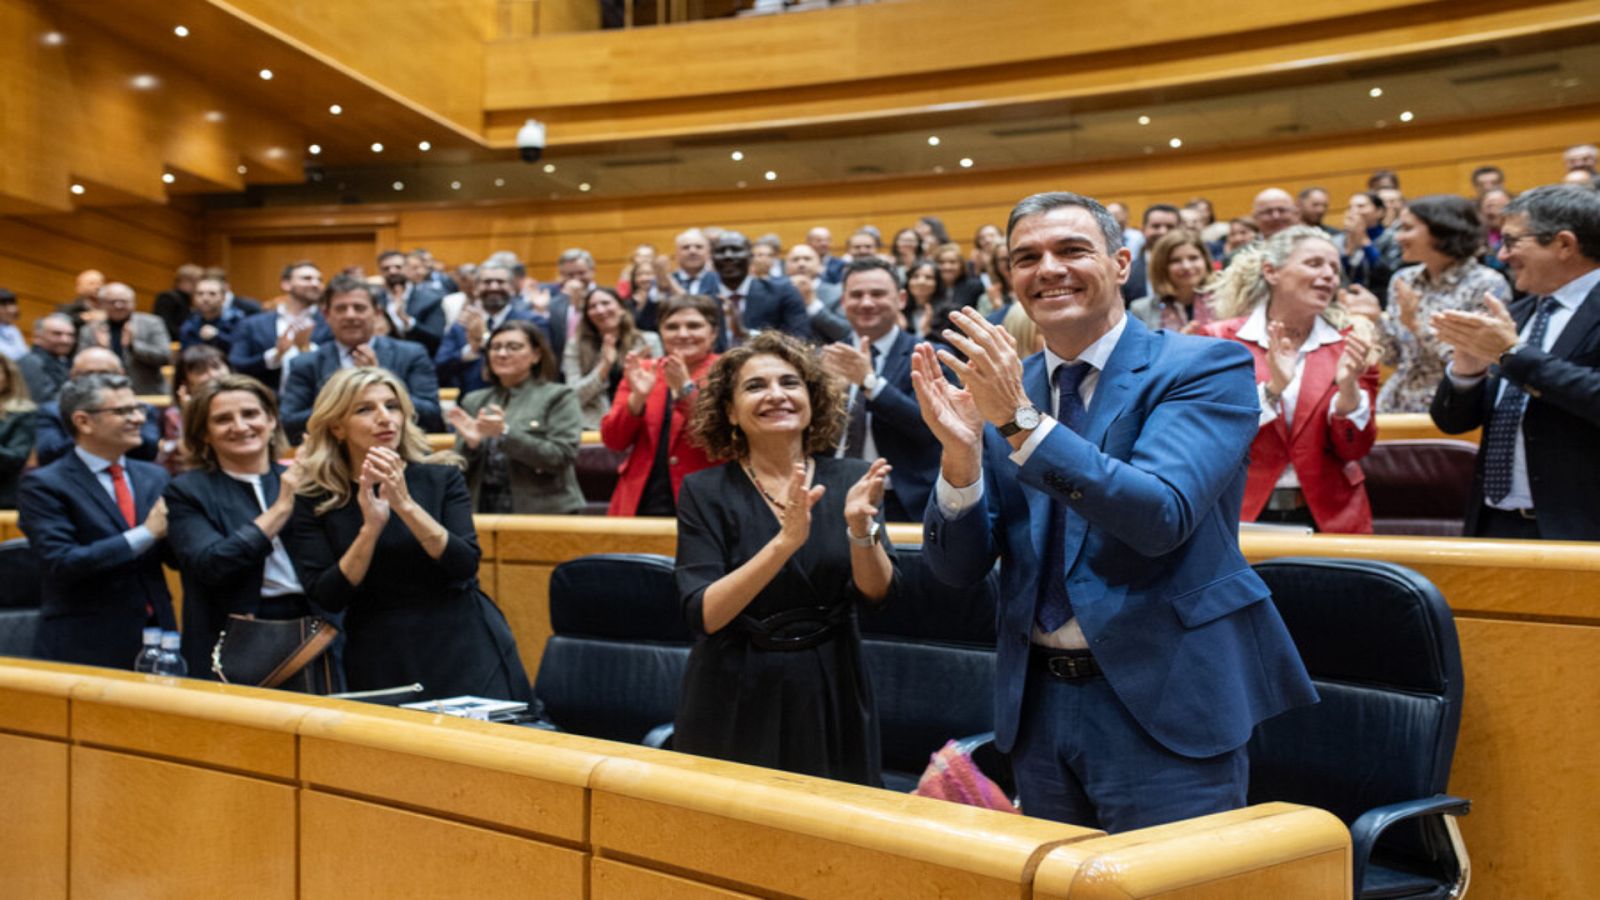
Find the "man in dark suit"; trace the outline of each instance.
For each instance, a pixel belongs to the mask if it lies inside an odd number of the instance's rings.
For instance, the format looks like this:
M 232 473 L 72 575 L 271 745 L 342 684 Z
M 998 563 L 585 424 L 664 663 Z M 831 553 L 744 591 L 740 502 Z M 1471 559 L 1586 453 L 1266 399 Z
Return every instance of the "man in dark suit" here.
M 428 268 L 424 259 L 391 250 L 379 254 L 377 264 L 384 281 L 384 290 L 374 297 L 390 324 L 390 336 L 420 344 L 430 355 L 437 350 L 444 330 L 443 294 L 426 282 Z
M 418 344 L 375 335 L 380 311 L 371 286 L 353 276 L 337 276 L 329 286 L 322 310 L 335 339 L 294 360 L 281 404 L 282 422 L 291 441 L 299 442 L 310 416 L 319 390 L 339 369 L 371 365 L 387 369 L 406 384 L 417 414 L 418 424 L 426 432 L 444 432 L 436 374 L 431 360 Z
M 953 345 L 967 360 L 922 343 L 915 352 L 913 380 L 924 417 L 942 445 L 941 474 L 925 517 L 924 556 L 937 578 L 952 584 L 974 584 L 1002 562 L 996 676 L 996 745 L 1010 754 L 1026 813 L 1118 832 L 1243 806 L 1248 782 L 1246 742 L 1257 722 L 1315 699 L 1315 692 L 1265 585 L 1241 556 L 1236 537 L 1248 455 L 1259 413 L 1251 356 L 1240 344 L 1151 330 L 1125 312 L 1119 290 L 1131 264 L 1115 219 L 1092 198 L 1058 192 L 1027 197 L 1010 214 L 1008 240 L 1015 294 L 1046 340 L 1046 349 L 1021 362 L 1007 333 L 968 310 L 955 312 Z M 966 385 L 959 389 L 939 373 L 942 359 Z
M 1149 294 L 1151 289 L 1148 272 L 1149 258 L 1155 244 L 1160 237 L 1181 226 L 1181 213 L 1175 206 L 1162 203 L 1149 206 L 1144 211 L 1141 232 L 1144 238 L 1141 252 L 1134 256 L 1128 278 L 1121 288 L 1122 295 L 1128 304 Z
M 853 259 L 845 268 L 841 308 L 852 329 L 852 342 L 831 343 L 821 349 L 823 367 L 849 384 L 848 423 L 838 455 L 870 460 L 881 456 L 893 466 L 884 498 L 883 511 L 887 521 L 920 521 L 939 467 L 939 444 L 923 422 L 911 382 L 911 363 L 915 337 L 897 326 L 897 315 L 902 295 L 892 266 L 879 258 Z
M 33 399 L 37 404 L 52 401 L 60 387 L 70 377 L 71 359 L 77 336 L 70 317 L 57 312 L 38 319 L 34 327 L 32 349 L 17 362 Z
M 285 265 L 279 282 L 284 298 L 277 308 L 248 316 L 235 327 L 229 362 L 234 371 L 254 377 L 281 393 L 287 386 L 289 361 L 301 354 L 308 353 L 333 340 L 333 333 L 321 316 L 319 306 L 324 286 L 320 269 L 307 259 Z
M 39 465 L 47 465 L 71 453 L 74 446 L 74 437 L 55 398 L 41 403 L 35 414 L 35 457 Z M 69 377 L 74 379 L 89 375 L 103 375 L 126 376 L 121 362 L 111 351 L 98 347 L 92 347 L 80 350 L 73 359 Z M 155 461 L 159 453 L 162 436 L 159 411 L 146 403 L 144 419 L 139 431 L 141 440 L 136 446 L 126 451 L 126 455 L 136 460 Z
M 704 232 L 697 228 L 692 228 L 678 235 L 675 240 L 675 257 L 678 268 L 671 273 L 672 278 L 685 293 L 716 296 L 718 283 L 717 275 L 709 264 L 710 254 L 710 244 Z M 660 301 L 667 297 L 662 291 L 652 299 Z
M 739 232 L 725 231 L 717 239 L 712 252 L 712 264 L 720 280 L 716 296 L 722 312 L 717 347 L 718 353 L 740 344 L 752 333 L 772 327 L 807 341 L 811 335 L 805 303 L 796 290 L 786 281 L 751 276 L 750 271 L 752 255 L 749 240 Z
M 166 533 L 166 508 L 160 496 L 169 478 L 160 466 L 127 458 L 127 452 L 138 446 L 145 412 L 125 376 L 92 375 L 71 379 L 60 392 L 61 410 L 74 431 L 75 451 L 23 477 L 19 491 L 19 525 L 43 564 L 43 596 L 34 652 L 39 658 L 129 669 L 141 646 L 141 629 L 150 623 L 175 630 L 173 611 L 161 564 L 161 542 Z
M 202 277 L 196 284 L 191 295 L 191 313 L 176 332 L 181 350 L 202 343 L 217 349 L 225 355 L 231 351 L 234 331 L 244 319 L 244 314 L 236 309 L 230 310 L 225 306 L 226 284 L 220 280 Z
M 808 231 L 806 242 L 817 254 L 819 261 L 819 278 L 822 283 L 837 284 L 841 282 L 846 260 L 831 254 L 831 232 L 827 227 L 817 226 Z
M 1455 351 L 1430 408 L 1433 421 L 1448 434 L 1483 428 L 1464 534 L 1471 536 L 1600 541 L 1600 468 L 1595 461 L 1595 448 L 1600 445 L 1600 194 L 1564 185 L 1540 187 L 1524 193 L 1505 208 L 1500 255 L 1514 275 L 1516 288 L 1525 296 L 1507 309 L 1491 295 L 1484 298 L 1490 314 L 1451 310 L 1433 314 L 1430 322 L 1439 338 Z
M 491 261 L 479 267 L 476 278 L 477 292 L 474 302 L 464 307 L 457 321 L 446 332 L 434 360 L 438 379 L 442 385 L 458 387 L 462 395 L 486 386 L 482 373 L 488 335 L 506 321 L 517 320 L 533 321 L 548 333 L 548 320 L 528 310 L 513 308 L 511 302 L 513 276 L 509 268 Z
M 193 312 L 193 294 L 197 284 L 204 274 L 204 270 L 199 266 L 192 263 L 186 263 L 178 267 L 175 273 L 173 287 L 158 294 L 154 299 L 153 314 L 160 318 L 166 326 L 169 335 L 176 336 L 183 324 Z
M 257 314 L 263 311 L 262 305 L 257 299 L 235 294 L 232 289 L 225 269 L 213 266 L 205 269 L 204 278 L 220 281 L 224 288 L 224 310 L 238 311 L 242 318 Z

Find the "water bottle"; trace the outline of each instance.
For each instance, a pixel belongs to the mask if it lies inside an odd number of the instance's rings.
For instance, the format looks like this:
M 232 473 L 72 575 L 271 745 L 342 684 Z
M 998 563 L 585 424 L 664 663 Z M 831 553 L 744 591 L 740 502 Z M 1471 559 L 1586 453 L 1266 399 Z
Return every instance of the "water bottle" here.
M 134 661 L 133 670 L 139 673 L 152 673 L 160 653 L 160 642 L 162 631 L 159 627 L 145 627 L 142 633 L 142 648 Z
M 159 655 L 152 674 L 167 676 L 185 676 L 187 672 L 186 662 L 179 652 L 181 641 L 181 633 L 174 631 L 161 632 Z

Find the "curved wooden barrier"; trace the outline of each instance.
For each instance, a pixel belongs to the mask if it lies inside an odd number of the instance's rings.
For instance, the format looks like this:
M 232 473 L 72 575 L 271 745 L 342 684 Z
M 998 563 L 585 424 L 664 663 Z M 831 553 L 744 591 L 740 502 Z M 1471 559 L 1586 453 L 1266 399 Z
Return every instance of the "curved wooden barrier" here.
M 530 896 L 579 897 L 910 896 L 1027 897 L 1037 873 L 1051 879 L 1045 895 L 1065 897 L 1270 897 L 1337 898 L 1349 896 L 1349 838 L 1327 812 L 1275 803 L 1111 838 L 1101 832 L 905 795 L 592 739 L 292 694 L 22 660 L 0 660 L 0 751 L 7 815 L 0 829 L 0 878 L 9 895 L 45 898 L 123 896 L 266 898 L 371 896 L 508 898 Z

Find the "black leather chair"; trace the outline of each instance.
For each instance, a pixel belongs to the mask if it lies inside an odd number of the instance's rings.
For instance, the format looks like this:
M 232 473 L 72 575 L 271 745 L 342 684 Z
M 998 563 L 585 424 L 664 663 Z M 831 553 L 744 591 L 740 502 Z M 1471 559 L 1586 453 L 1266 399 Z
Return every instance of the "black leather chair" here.
M 606 515 L 610 500 L 619 478 L 618 469 L 625 455 L 598 444 L 581 445 L 575 462 L 575 474 L 586 502 L 583 513 L 587 515 Z
M 32 655 L 33 642 L 38 623 L 41 598 L 41 569 L 39 561 L 24 537 L 0 542 L 0 656 L 28 657 Z
M 1289 558 L 1269 561 L 1255 566 L 1268 585 L 1321 696 L 1320 703 L 1288 712 L 1261 724 L 1250 742 L 1250 803 L 1282 800 L 1324 808 L 1339 816 L 1351 828 L 1355 881 L 1357 898 L 1445 898 L 1465 891 L 1470 866 L 1454 818 L 1469 812 L 1469 801 L 1446 794 L 1462 707 L 1463 672 L 1453 615 L 1437 589 L 1417 572 L 1394 564 L 1360 560 Z
M 972 738 L 993 735 L 993 715 L 996 579 L 994 573 L 973 588 L 953 589 L 936 580 L 924 565 L 920 545 L 896 547 L 901 592 L 897 602 L 861 609 L 862 652 L 879 713 L 884 787 L 901 791 L 912 791 L 932 754 L 953 738 L 971 747 L 981 767 L 1009 793 L 1013 792 L 1009 776 L 989 744 Z
M 550 722 L 565 732 L 639 744 L 658 726 L 673 720 L 680 694 L 683 673 L 693 639 L 680 614 L 671 558 L 649 554 L 599 554 L 564 562 L 553 571 L 550 584 L 550 614 L 553 633 L 545 647 L 534 689 Z
M 1478 446 L 1470 442 L 1452 439 L 1378 441 L 1361 463 L 1365 476 L 1365 485 L 1372 508 L 1375 533 L 1434 536 L 1461 536 L 1468 503 Z

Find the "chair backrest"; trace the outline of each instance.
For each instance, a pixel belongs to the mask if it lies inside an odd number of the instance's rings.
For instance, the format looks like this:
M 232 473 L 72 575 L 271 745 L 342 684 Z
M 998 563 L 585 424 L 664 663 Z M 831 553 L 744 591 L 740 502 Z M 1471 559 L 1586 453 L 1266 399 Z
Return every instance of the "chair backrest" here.
M 534 689 L 550 719 L 562 729 L 577 734 L 637 743 L 654 727 L 674 720 L 684 669 L 693 639 L 679 609 L 672 558 L 650 554 L 599 554 L 569 561 L 555 567 L 550 584 L 550 612 L 553 634 L 546 644 Z
M 33 645 L 40 615 L 39 608 L 0 608 L 0 657 L 9 656 L 26 658 L 33 656 Z
M 1361 463 L 1365 476 L 1365 487 L 1371 503 L 1375 533 L 1453 536 L 1460 536 L 1468 503 L 1478 446 L 1469 442 L 1451 439 L 1377 441 Z
M 580 488 L 586 501 L 585 514 L 604 515 L 619 478 L 618 469 L 625 455 L 598 444 L 581 445 L 575 462 L 575 472 Z
M 0 608 L 38 608 L 42 601 L 42 569 L 40 561 L 24 536 L 0 542 Z
M 1250 803 L 1284 800 L 1328 809 L 1349 824 L 1367 809 L 1446 793 L 1461 715 L 1463 671 L 1453 615 L 1437 588 L 1418 573 L 1394 564 L 1366 560 L 1287 558 L 1264 562 L 1255 567 L 1268 586 L 1321 697 L 1319 704 L 1290 711 L 1260 724 L 1250 742 Z M 1443 835 L 1414 824 L 1389 830 L 1379 845 L 1390 853 L 1435 860 Z

